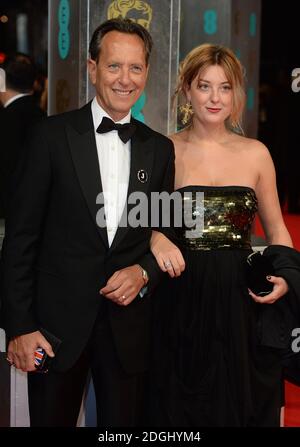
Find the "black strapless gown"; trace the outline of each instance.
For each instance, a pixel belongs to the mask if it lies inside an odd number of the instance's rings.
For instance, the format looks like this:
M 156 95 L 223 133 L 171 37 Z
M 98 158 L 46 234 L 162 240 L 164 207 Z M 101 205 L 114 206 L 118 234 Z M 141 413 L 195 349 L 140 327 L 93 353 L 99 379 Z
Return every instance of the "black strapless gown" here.
M 185 236 L 185 228 L 177 228 L 177 243 L 183 251 L 187 268 L 179 278 L 166 280 L 157 291 L 155 298 L 156 312 L 154 330 L 154 372 L 152 376 L 154 404 L 151 421 L 154 425 L 207 427 L 214 426 L 275 426 L 279 424 L 281 400 L 281 350 L 259 346 L 259 335 L 258 314 L 262 305 L 254 302 L 248 293 L 243 266 L 246 256 L 252 251 L 250 243 L 251 226 L 257 209 L 257 199 L 252 188 L 231 186 L 221 187 L 192 186 L 179 189 L 183 196 L 188 193 L 184 200 L 192 200 L 193 213 L 197 213 L 195 198 L 195 192 L 204 192 L 204 232 L 190 239 Z

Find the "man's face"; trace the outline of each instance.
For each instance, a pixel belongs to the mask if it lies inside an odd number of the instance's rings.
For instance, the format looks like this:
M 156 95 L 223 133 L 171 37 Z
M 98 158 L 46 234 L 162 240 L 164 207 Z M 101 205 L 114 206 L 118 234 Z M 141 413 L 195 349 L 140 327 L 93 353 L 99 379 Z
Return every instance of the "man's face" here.
M 139 36 L 132 34 L 121 33 L 117 31 L 111 31 L 104 36 L 101 43 L 101 49 L 97 64 L 96 61 L 89 59 L 88 64 L 90 79 L 96 90 L 96 94 L 98 102 L 101 106 L 111 117 L 114 121 L 118 121 L 125 117 L 133 105 L 138 100 L 144 89 L 148 73 L 148 69 L 145 58 L 145 50 L 143 42 Z

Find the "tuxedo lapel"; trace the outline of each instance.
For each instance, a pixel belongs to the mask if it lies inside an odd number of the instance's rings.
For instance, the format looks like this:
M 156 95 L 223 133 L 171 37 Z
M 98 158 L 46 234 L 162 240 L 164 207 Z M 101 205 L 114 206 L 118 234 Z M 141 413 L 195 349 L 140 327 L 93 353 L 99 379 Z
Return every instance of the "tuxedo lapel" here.
M 138 192 L 147 193 L 150 181 L 153 165 L 153 160 L 154 156 L 153 147 L 150 140 L 142 130 L 139 123 L 135 119 L 131 120 L 136 124 L 137 130 L 131 141 L 131 150 L 130 173 L 127 197 L 126 203 L 121 220 L 121 222 L 127 223 L 126 226 L 119 226 L 111 246 L 109 250 L 113 250 L 121 241 L 125 236 L 129 229 L 128 218 L 129 213 L 136 204 L 128 204 L 128 197 L 134 192 Z
M 83 192 L 89 210 L 93 221 L 97 228 L 98 232 L 102 239 L 106 247 L 108 247 L 107 231 L 106 227 L 102 228 L 97 225 L 96 217 L 101 207 L 100 205 L 96 203 L 96 199 L 99 193 L 102 193 L 102 187 L 97 150 L 94 132 L 90 103 L 86 106 L 78 111 L 78 121 L 74 126 L 72 125 L 67 126 L 66 131 L 72 157 L 81 188 Z

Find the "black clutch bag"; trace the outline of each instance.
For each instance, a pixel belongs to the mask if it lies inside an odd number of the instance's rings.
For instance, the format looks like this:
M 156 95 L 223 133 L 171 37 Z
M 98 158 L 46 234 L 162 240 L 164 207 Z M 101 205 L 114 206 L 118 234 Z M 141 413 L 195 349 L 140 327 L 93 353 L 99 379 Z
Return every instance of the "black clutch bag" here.
M 268 294 L 272 292 L 273 288 L 273 284 L 269 282 L 265 276 L 274 275 L 274 269 L 270 260 L 259 252 L 253 252 L 247 257 L 245 271 L 246 269 L 246 275 L 248 288 L 255 294 L 259 296 L 263 296 Z
M 35 367 L 37 372 L 46 373 L 49 369 L 51 365 L 51 363 L 54 358 L 48 356 L 46 352 L 41 348 L 37 348 L 35 352 Z M 54 354 L 56 354 L 62 342 L 61 340 L 45 329 L 41 328 L 39 329 L 43 336 L 45 337 L 52 347 Z

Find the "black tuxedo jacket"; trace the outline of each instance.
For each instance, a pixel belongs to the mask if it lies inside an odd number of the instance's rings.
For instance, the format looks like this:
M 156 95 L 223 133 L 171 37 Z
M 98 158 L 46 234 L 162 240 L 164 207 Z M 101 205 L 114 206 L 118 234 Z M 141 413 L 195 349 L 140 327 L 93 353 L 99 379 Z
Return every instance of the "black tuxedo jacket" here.
M 9 198 L 9 184 L 12 174 L 24 148 L 24 143 L 28 136 L 33 125 L 42 119 L 45 115 L 36 103 L 36 99 L 32 96 L 24 96 L 14 101 L 5 108 L 0 108 L 0 217 L 5 217 L 7 205 Z
M 3 317 L 5 329 L 9 337 L 31 332 L 43 327 L 63 341 L 53 365 L 56 370 L 65 370 L 75 363 L 87 342 L 97 315 L 105 301 L 118 354 L 123 366 L 128 373 L 141 372 L 147 368 L 150 339 L 151 291 L 161 278 L 161 273 L 155 259 L 149 251 L 151 228 L 119 228 L 109 249 L 106 228 L 99 228 L 96 223 L 96 214 L 100 207 L 96 203 L 96 196 L 102 189 L 90 102 L 81 109 L 49 118 L 39 123 L 26 155 L 15 173 L 15 186 L 6 225 L 6 233 L 3 245 Z M 133 119 L 137 129 L 131 141 L 131 164 L 128 194 L 134 191 L 142 191 L 150 196 L 151 191 L 172 191 L 174 183 L 174 151 L 172 141 Z M 128 307 L 121 307 L 100 296 L 99 291 L 115 271 L 137 263 L 141 264 L 149 273 L 148 293 L 142 299 L 139 295 Z M 148 173 L 148 179 L 144 184 L 138 179 L 138 171 L 142 169 Z

